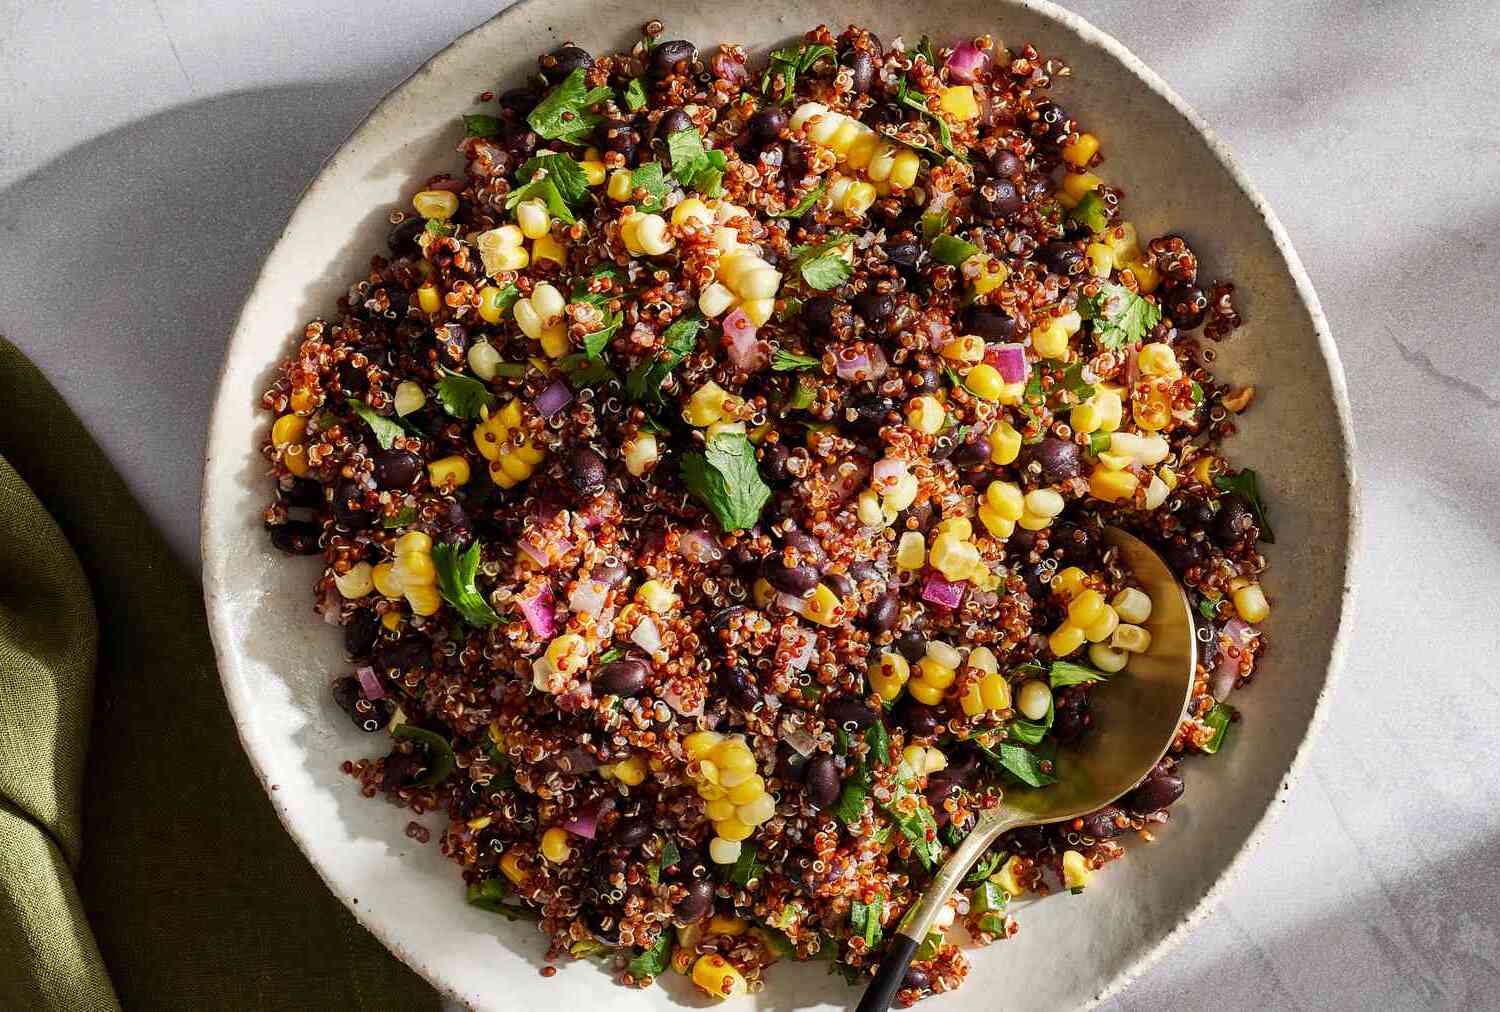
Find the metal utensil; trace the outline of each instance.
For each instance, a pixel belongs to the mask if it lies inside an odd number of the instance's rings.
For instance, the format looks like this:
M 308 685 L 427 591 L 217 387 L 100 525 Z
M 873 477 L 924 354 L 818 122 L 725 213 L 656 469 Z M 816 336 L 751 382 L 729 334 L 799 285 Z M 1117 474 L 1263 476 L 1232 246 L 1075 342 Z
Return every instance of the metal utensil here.
M 1003 833 L 1013 829 L 1074 819 L 1109 805 L 1137 785 L 1163 757 L 1183 716 L 1195 674 L 1196 644 L 1190 602 L 1165 561 L 1143 541 L 1112 526 L 1104 531 L 1107 543 L 1118 550 L 1122 564 L 1152 600 L 1152 613 L 1145 625 L 1152 635 L 1149 651 L 1132 657 L 1129 667 L 1094 690 L 1091 696 L 1100 729 L 1079 748 L 1060 751 L 1061 780 L 1044 788 L 1007 790 L 1001 804 L 982 813 L 973 829 L 939 871 L 920 900 L 907 911 L 858 1007 L 858 1012 L 885 1012 L 900 986 L 915 951 L 932 928 L 942 908 L 978 858 Z

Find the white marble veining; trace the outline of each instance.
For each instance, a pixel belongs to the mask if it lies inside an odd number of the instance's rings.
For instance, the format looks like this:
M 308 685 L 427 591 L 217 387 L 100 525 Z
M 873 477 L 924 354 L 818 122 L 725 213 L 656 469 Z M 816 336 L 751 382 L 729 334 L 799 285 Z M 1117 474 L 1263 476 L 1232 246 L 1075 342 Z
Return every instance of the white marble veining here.
M 1338 2 L 1258 4 L 1173 0 L 1077 0 L 1072 7 L 1121 39 L 1166 78 L 1224 136 L 1280 214 L 1321 295 L 1344 360 L 1354 409 L 1365 526 L 1354 637 L 1326 726 L 1282 817 L 1214 913 L 1180 946 L 1105 1007 L 1115 1010 L 1495 1008 L 1500 996 L 1500 775 L 1500 682 L 1493 659 L 1500 655 L 1500 348 L 1492 309 L 1500 202 L 1500 37 L 1495 4 Z M 188 0 L 102 5 L 81 0 L 0 0 L 0 329 L 42 365 L 98 436 L 183 557 L 196 558 L 199 455 L 221 346 L 256 265 L 302 186 L 375 100 L 452 37 L 493 13 L 491 4 L 410 5 L 383 0 L 331 0 L 274 10 Z

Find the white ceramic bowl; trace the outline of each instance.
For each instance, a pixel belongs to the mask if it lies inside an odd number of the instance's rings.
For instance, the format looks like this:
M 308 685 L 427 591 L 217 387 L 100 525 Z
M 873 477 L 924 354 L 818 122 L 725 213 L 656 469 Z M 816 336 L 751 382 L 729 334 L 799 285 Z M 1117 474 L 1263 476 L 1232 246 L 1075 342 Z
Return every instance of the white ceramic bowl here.
M 792 1 L 634 4 L 617 0 L 534 0 L 512 8 L 455 42 L 385 99 L 320 171 L 265 263 L 229 345 L 209 439 L 203 523 L 205 593 L 225 689 L 247 751 L 286 827 L 333 890 L 392 950 L 443 990 L 479 1008 L 568 1007 L 661 1008 L 671 1001 L 700 1005 L 706 1001 L 672 974 L 668 990 L 626 991 L 589 961 L 568 965 L 549 981 L 537 975 L 546 942 L 532 924 L 512 924 L 464 905 L 456 869 L 431 844 L 419 847 L 403 834 L 409 814 L 362 798 L 338 765 L 347 757 L 374 754 L 381 742 L 357 733 L 328 697 L 329 675 L 344 669 L 339 638 L 308 606 L 317 562 L 288 559 L 270 548 L 258 517 L 272 490 L 256 447 L 270 420 L 256 408 L 276 361 L 292 347 L 307 319 L 333 313 L 335 300 L 383 242 L 387 214 L 433 171 L 458 167 L 459 118 L 480 91 L 521 79 L 538 53 L 570 38 L 595 52 L 626 46 L 649 16 L 665 18 L 669 37 L 741 42 L 762 53 L 816 23 L 818 10 Z M 1293 773 L 1340 653 L 1355 516 L 1350 428 L 1341 368 L 1314 293 L 1278 222 L 1227 153 L 1180 98 L 1118 43 L 1065 11 L 1045 3 L 932 0 L 915 8 L 860 0 L 826 16 L 865 25 L 887 40 L 930 32 L 943 41 L 988 32 L 1010 43 L 1031 42 L 1075 68 L 1055 92 L 1103 142 L 1106 176 L 1128 189 L 1129 213 L 1147 236 L 1170 229 L 1189 236 L 1209 275 L 1234 278 L 1247 325 L 1219 348 L 1219 375 L 1259 389 L 1231 452 L 1261 473 L 1278 534 L 1267 584 L 1276 609 L 1268 629 L 1275 647 L 1239 703 L 1246 715 L 1225 755 L 1189 765 L 1188 791 L 1156 844 L 1105 870 L 1086 894 L 1023 904 L 1018 938 L 975 953 L 967 985 L 923 1009 L 1075 1008 L 1120 988 L 1203 914 L 1239 860 L 1252 848 Z M 856 996 L 821 964 L 776 966 L 757 1004 L 770 1008 L 834 1008 Z

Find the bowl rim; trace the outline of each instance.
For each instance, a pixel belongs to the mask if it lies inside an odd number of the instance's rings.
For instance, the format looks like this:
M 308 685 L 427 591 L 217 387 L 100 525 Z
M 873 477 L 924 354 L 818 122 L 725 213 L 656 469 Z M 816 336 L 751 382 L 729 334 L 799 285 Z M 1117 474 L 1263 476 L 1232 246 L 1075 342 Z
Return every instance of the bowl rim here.
M 1361 487 L 1357 477 L 1352 416 L 1342 362 L 1313 284 L 1281 221 L 1227 145 L 1188 102 L 1124 44 L 1083 17 L 1048 0 L 1000 0 L 1006 6 L 1028 9 L 1060 25 L 1085 45 L 1105 51 L 1188 122 L 1263 219 L 1313 325 L 1319 351 L 1327 368 L 1340 438 L 1347 509 L 1338 620 L 1322 682 L 1310 716 L 1278 788 L 1232 858 L 1179 922 L 1142 954 L 1124 966 L 1080 1009 L 1091 1009 L 1123 991 L 1183 941 L 1216 907 L 1253 852 L 1257 851 L 1283 809 L 1283 801 L 1305 769 L 1312 744 L 1327 718 L 1329 698 L 1348 651 L 1354 608 L 1353 564 L 1362 540 Z M 276 801 L 266 768 L 247 738 L 246 704 L 227 673 L 235 658 L 225 622 L 219 613 L 224 596 L 210 536 L 220 515 L 210 473 L 220 436 L 221 402 L 230 394 L 225 385 L 232 347 L 247 336 L 250 306 L 264 281 L 265 268 L 311 195 L 327 184 L 328 171 L 344 159 L 351 141 L 362 135 L 411 82 L 432 73 L 457 50 L 496 21 L 543 0 L 517 0 L 456 37 L 385 93 L 321 164 L 307 185 L 299 192 L 276 237 L 265 252 L 230 333 L 216 377 L 216 392 L 210 415 L 203 471 L 200 535 L 204 601 L 219 673 L 240 743 L 279 820 L 325 884 L 351 914 L 391 952 L 446 997 L 467 1005 L 459 985 L 428 967 L 377 924 L 368 923 L 364 910 L 332 882 L 308 840 Z

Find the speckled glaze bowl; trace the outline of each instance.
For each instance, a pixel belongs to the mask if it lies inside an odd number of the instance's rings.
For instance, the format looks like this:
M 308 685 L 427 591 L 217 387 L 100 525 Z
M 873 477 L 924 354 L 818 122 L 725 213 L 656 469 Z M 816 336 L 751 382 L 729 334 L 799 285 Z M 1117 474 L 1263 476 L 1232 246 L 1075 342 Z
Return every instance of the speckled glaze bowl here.
M 1281 226 L 1222 145 L 1172 90 L 1114 39 L 1047 2 L 935 0 L 916 6 L 859 1 L 826 13 L 790 0 L 630 3 L 614 0 L 528 0 L 459 39 L 388 96 L 321 169 L 268 257 L 231 337 L 209 439 L 203 519 L 204 587 L 224 685 L 246 749 L 283 822 L 332 889 L 370 930 L 440 989 L 475 1007 L 489 1009 L 599 1007 L 636 1010 L 709 1003 L 679 976 L 647 992 L 623 989 L 590 961 L 567 965 L 550 981 L 538 976 L 546 941 L 533 924 L 509 922 L 465 905 L 457 871 L 432 844 L 419 846 L 403 834 L 409 814 L 364 799 L 338 766 L 346 758 L 383 752 L 380 741 L 357 733 L 328 696 L 329 676 L 344 669 L 340 636 L 310 611 L 317 562 L 284 557 L 270 547 L 258 516 L 272 489 L 257 448 L 271 419 L 256 408 L 276 361 L 291 348 L 307 319 L 334 312 L 335 300 L 383 243 L 388 212 L 434 171 L 459 168 L 460 118 L 480 91 L 523 78 L 537 54 L 569 39 L 595 52 L 625 47 L 652 16 L 702 47 L 733 39 L 762 54 L 824 19 L 863 24 L 887 40 L 930 33 L 943 42 L 987 32 L 1008 43 L 1031 42 L 1075 69 L 1054 91 L 1104 143 L 1107 177 L 1129 188 L 1130 216 L 1147 236 L 1170 229 L 1189 237 L 1209 276 L 1234 279 L 1247 325 L 1217 350 L 1220 376 L 1257 387 L 1258 399 L 1229 448 L 1237 460 L 1260 471 L 1279 540 L 1269 548 L 1273 651 L 1238 702 L 1246 715 L 1231 746 L 1214 761 L 1192 763 L 1185 797 L 1155 843 L 1101 873 L 1086 893 L 1021 903 L 1017 938 L 972 953 L 973 969 L 963 989 L 922 1004 L 928 1010 L 1058 1009 L 1084 1006 L 1120 989 L 1203 916 L 1239 861 L 1254 847 L 1297 767 L 1343 645 L 1356 514 L 1351 438 L 1342 370 L 1312 288 Z M 740 1001 L 774 1009 L 844 1007 L 858 994 L 819 963 L 773 967 L 764 993 Z

